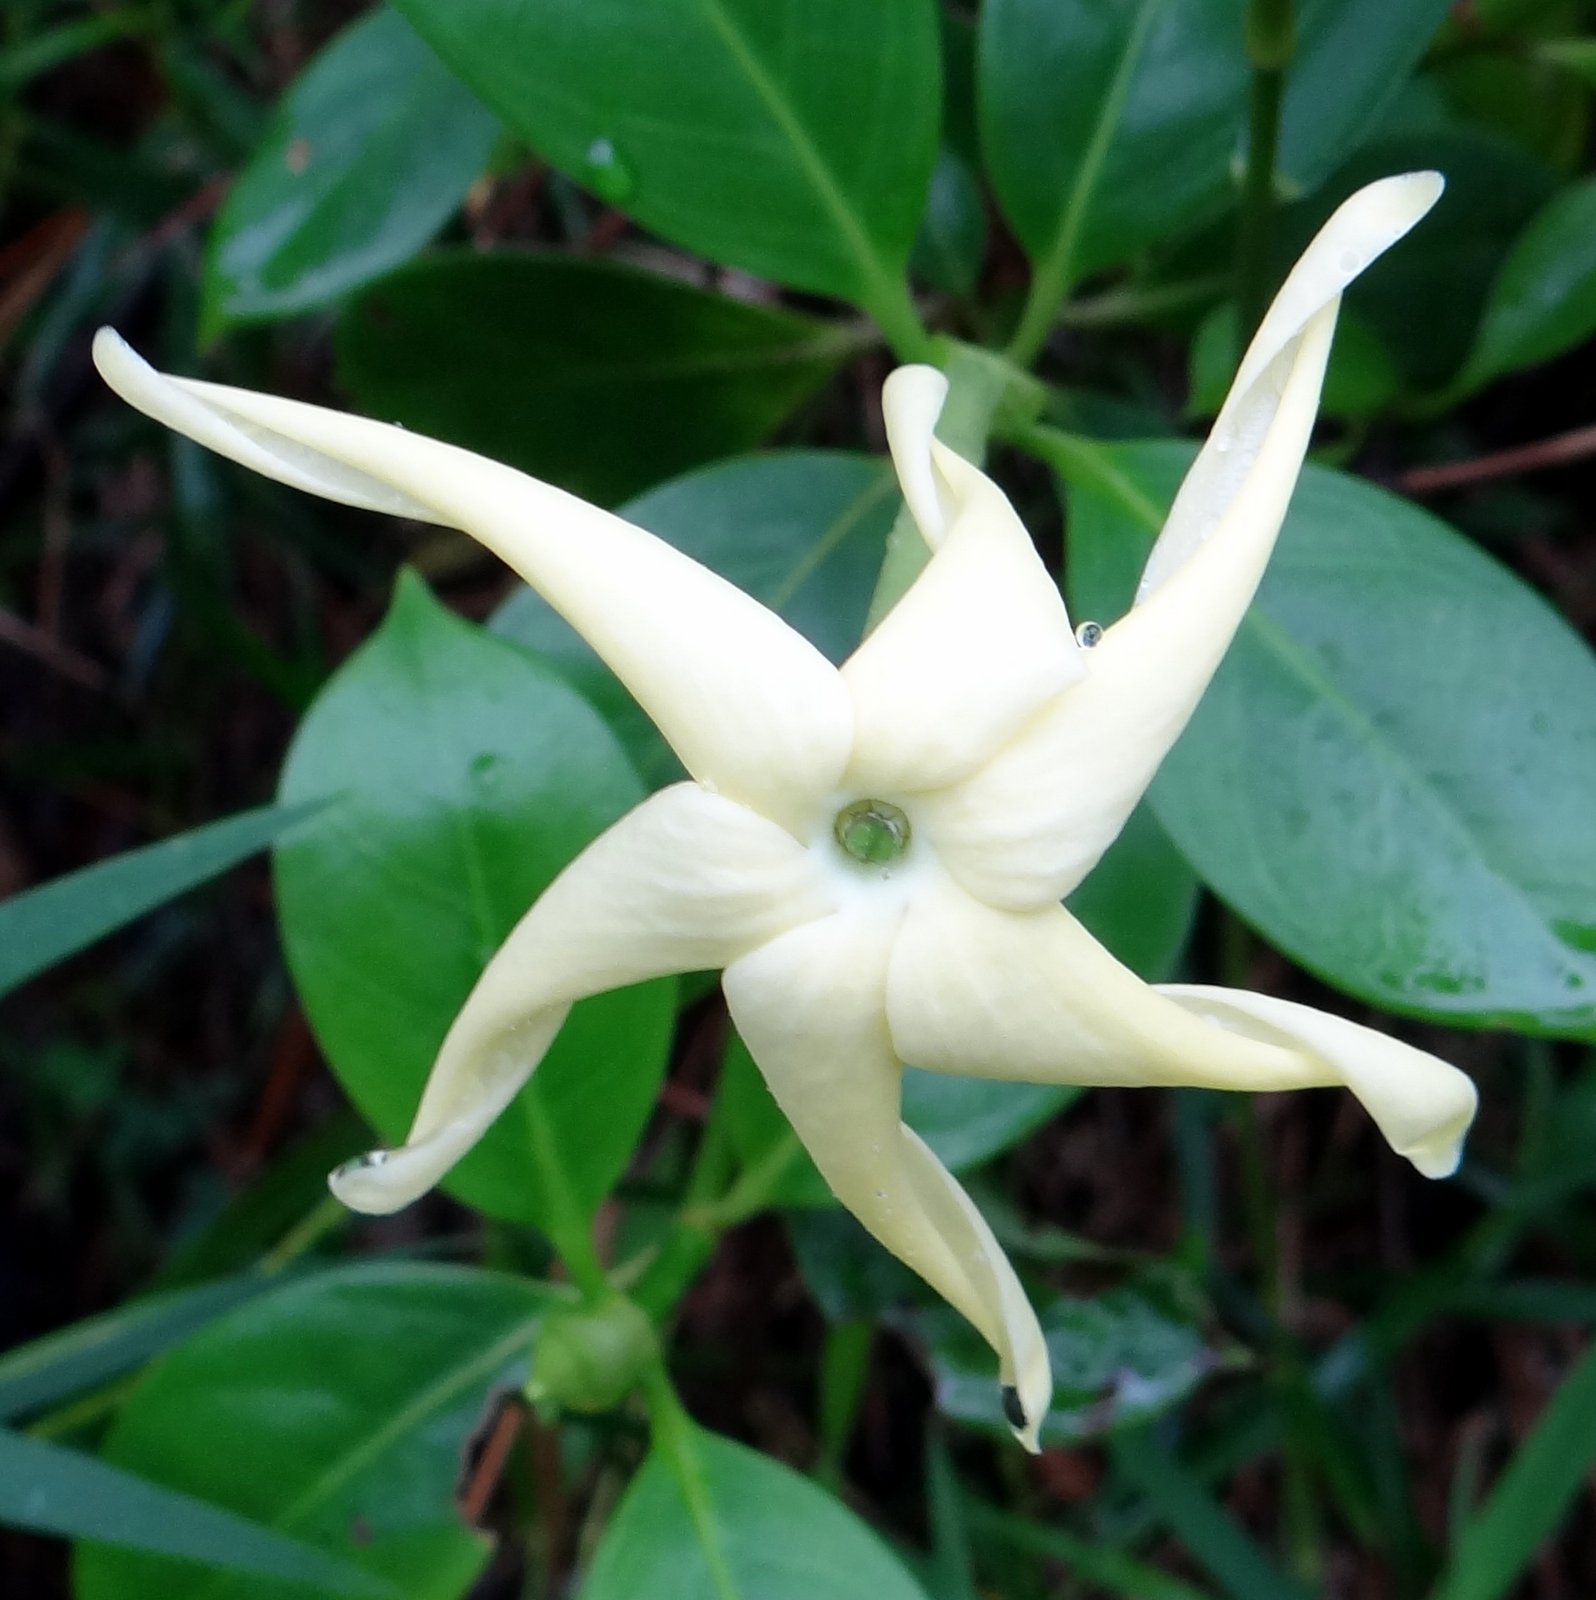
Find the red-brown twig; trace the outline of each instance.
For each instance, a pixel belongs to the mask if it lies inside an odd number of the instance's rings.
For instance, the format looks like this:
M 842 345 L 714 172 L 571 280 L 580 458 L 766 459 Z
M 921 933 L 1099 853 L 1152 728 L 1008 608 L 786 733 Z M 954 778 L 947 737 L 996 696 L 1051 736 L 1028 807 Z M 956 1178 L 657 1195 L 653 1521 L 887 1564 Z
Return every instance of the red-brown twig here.
M 1396 486 L 1404 493 L 1420 495 L 1570 463 L 1596 454 L 1596 425 L 1591 425 L 1535 442 L 1461 461 L 1411 469 L 1398 477 Z

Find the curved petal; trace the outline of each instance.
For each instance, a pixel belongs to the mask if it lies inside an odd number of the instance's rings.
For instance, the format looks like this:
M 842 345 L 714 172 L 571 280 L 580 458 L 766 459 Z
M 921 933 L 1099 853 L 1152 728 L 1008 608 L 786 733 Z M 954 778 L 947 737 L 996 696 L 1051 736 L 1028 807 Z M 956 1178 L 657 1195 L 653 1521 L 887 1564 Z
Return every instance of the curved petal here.
M 894 948 L 887 981 L 887 1014 L 898 1055 L 924 1068 L 970 1076 L 1115 1086 L 1193 1086 L 1250 1091 L 1345 1086 L 1362 1102 L 1393 1147 L 1427 1176 L 1444 1176 L 1455 1168 L 1463 1136 L 1475 1110 L 1475 1090 L 1465 1075 L 1434 1057 L 1357 1024 L 1295 1003 L 1239 991 L 1191 986 L 1149 987 L 1111 956 L 1059 906 L 1021 913 L 993 909 L 949 884 L 911 908 Z
M 1422 173 L 1380 181 L 1353 195 L 1330 219 L 1293 269 L 1255 337 L 1207 443 L 1188 473 L 1149 561 L 1134 609 L 1106 631 L 1089 656 L 1089 673 L 957 793 L 934 797 L 924 811 L 944 860 L 967 888 L 996 904 L 1019 908 L 1055 902 L 1075 886 L 1113 840 L 1201 698 L 1252 598 L 1274 546 L 1309 441 L 1341 293 L 1351 280 L 1415 224 L 1441 193 L 1438 175 Z
M 1158 991 L 1199 1017 L 1237 1034 L 1292 1049 L 1320 1063 L 1361 1102 L 1393 1149 L 1426 1177 L 1449 1177 L 1459 1165 L 1463 1142 L 1477 1110 L 1477 1090 L 1462 1072 L 1436 1057 L 1369 1028 L 1307 1006 L 1249 992 L 1199 986 L 1163 985 Z
M 807 919 L 825 915 L 831 907 L 811 869 L 810 855 L 777 825 L 732 801 L 685 782 L 659 792 L 622 818 L 568 866 L 518 924 L 483 973 L 445 1039 L 403 1149 L 375 1152 L 339 1169 L 330 1180 L 335 1195 L 356 1210 L 380 1214 L 398 1210 L 428 1190 L 472 1147 L 527 1081 L 577 999 L 662 974 L 718 967 Z
M 108 328 L 97 334 L 93 354 L 103 377 L 126 401 L 168 426 L 269 477 L 332 500 L 462 528 L 500 556 L 582 633 L 638 699 L 694 777 L 806 834 L 814 825 L 816 807 L 836 790 L 853 738 L 847 695 L 833 667 L 809 643 L 758 602 L 677 550 L 625 521 L 508 467 L 400 428 L 297 402 L 156 373 Z
M 1008 499 L 985 474 L 936 440 L 932 432 L 947 386 L 942 374 L 924 366 L 894 371 L 883 393 L 889 440 L 906 500 L 935 553 L 919 577 L 841 669 L 855 709 L 854 756 L 845 783 L 850 791 L 887 798 L 955 782 L 972 772 L 1059 692 L 1082 678 L 1085 668 L 1060 594 Z
M 946 880 L 938 890 L 921 895 L 909 910 L 895 944 L 887 979 L 886 1008 L 892 1039 L 900 1058 L 926 1069 L 980 1078 L 1119 1086 L 1190 1085 L 1260 1089 L 1307 1087 L 1338 1080 L 1294 1051 L 1217 1030 L 1144 983 L 1116 960 L 1061 906 L 1018 912 L 989 907 Z
M 737 1027 L 779 1104 L 837 1196 L 878 1240 L 930 1283 L 978 1329 L 998 1353 L 1007 1406 L 1021 1440 L 1032 1450 L 1051 1392 L 1047 1353 L 1037 1321 L 1009 1262 L 972 1203 L 932 1153 L 900 1120 L 901 1065 L 892 1048 L 883 1008 L 885 976 L 897 918 L 852 911 L 800 927 L 727 967 L 723 986 Z

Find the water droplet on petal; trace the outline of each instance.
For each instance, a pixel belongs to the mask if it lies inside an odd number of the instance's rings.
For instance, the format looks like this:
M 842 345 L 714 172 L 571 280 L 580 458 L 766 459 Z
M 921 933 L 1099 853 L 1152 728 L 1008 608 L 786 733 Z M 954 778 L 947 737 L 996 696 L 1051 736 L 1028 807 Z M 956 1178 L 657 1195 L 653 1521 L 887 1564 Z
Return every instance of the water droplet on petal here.
M 1090 649 L 1099 644 L 1103 636 L 1104 631 L 1101 625 L 1094 621 L 1084 621 L 1075 629 L 1075 637 L 1079 646 L 1084 649 Z
M 1339 264 L 1342 271 L 1347 274 L 1355 274 L 1361 270 L 1364 264 L 1363 257 L 1359 252 L 1352 250 L 1346 250 L 1341 253 Z
M 613 205 L 620 205 L 630 198 L 636 187 L 635 177 L 620 155 L 612 139 L 601 136 L 593 140 L 586 151 L 581 178 L 585 186 L 601 200 Z
M 334 1180 L 382 1167 L 388 1160 L 390 1152 L 384 1149 L 376 1149 L 350 1159 L 336 1168 L 332 1175 Z

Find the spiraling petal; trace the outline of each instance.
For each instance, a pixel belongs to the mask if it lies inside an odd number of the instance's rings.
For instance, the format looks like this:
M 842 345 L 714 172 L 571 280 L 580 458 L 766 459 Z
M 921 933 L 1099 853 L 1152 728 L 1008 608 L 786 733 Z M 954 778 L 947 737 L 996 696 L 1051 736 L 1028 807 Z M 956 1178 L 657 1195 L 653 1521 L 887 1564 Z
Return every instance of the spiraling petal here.
M 1393 1149 L 1429 1178 L 1450 1176 L 1459 1165 L 1463 1142 L 1478 1107 L 1474 1084 L 1456 1068 L 1434 1056 L 1377 1031 L 1305 1005 L 1243 991 L 1200 986 L 1162 985 L 1158 991 L 1199 1017 L 1235 1034 L 1291 1049 L 1319 1063 L 1358 1098 Z
M 500 556 L 585 636 L 649 713 L 691 774 L 806 835 L 815 824 L 817 805 L 836 790 L 853 740 L 847 694 L 835 670 L 809 643 L 759 603 L 663 541 L 569 494 L 465 450 L 388 425 L 297 402 L 157 373 L 108 328 L 95 337 L 95 360 L 107 382 L 129 403 L 176 430 L 265 475 L 331 500 L 462 528 Z
M 777 825 L 734 801 L 684 782 L 659 792 L 617 822 L 567 868 L 528 912 L 490 962 L 444 1040 L 404 1148 L 367 1155 L 337 1171 L 331 1181 L 336 1196 L 358 1211 L 387 1214 L 427 1192 L 470 1149 L 515 1096 L 540 1061 L 576 999 L 658 975 L 718 967 L 831 907 L 805 850 Z
M 1017 913 L 985 905 L 950 881 L 920 895 L 907 913 L 893 951 L 886 987 L 887 1015 L 898 1057 L 923 1068 L 965 1076 L 1034 1082 L 1137 1086 L 1178 1084 L 1280 1089 L 1336 1081 L 1290 1050 L 1217 1031 L 1145 984 L 1114 958 L 1061 906 Z
M 887 981 L 887 1013 L 899 1056 L 927 1069 L 978 1077 L 1117 1086 L 1192 1086 L 1249 1091 L 1345 1086 L 1363 1103 L 1393 1148 L 1429 1177 L 1451 1173 L 1476 1104 L 1473 1086 L 1463 1074 L 1436 1058 L 1360 1025 L 1298 1004 L 1239 991 L 1188 986 L 1150 987 L 1121 965 L 1061 907 L 1017 913 L 988 907 L 951 884 L 923 897 L 909 912 L 894 948 Z
M 978 1211 L 933 1154 L 900 1120 L 901 1063 L 893 1050 L 883 1009 L 885 974 L 897 919 L 866 910 L 843 913 L 796 929 L 727 967 L 723 982 L 732 1017 L 774 1095 L 836 1195 L 878 1240 L 930 1283 L 980 1331 L 999 1355 L 1001 1377 L 1024 1416 L 1017 1435 L 1032 1450 L 1051 1392 L 1047 1353 L 1037 1321 L 1011 1266 Z
M 1045 905 L 1070 892 L 1112 842 L 1197 704 L 1252 599 L 1278 535 L 1311 433 L 1341 292 L 1352 279 L 1413 226 L 1441 193 L 1438 175 L 1423 173 L 1380 181 L 1353 195 L 1330 219 L 1293 269 L 1255 337 L 1207 443 L 1188 474 L 1148 563 L 1135 607 L 1106 631 L 1089 656 L 1089 673 L 958 791 L 931 798 L 921 812 L 945 863 L 973 893 L 1012 909 Z
M 845 785 L 851 792 L 892 797 L 966 778 L 1048 701 L 1083 676 L 1085 670 L 1060 593 L 1005 495 L 984 473 L 936 440 L 932 432 L 947 385 L 941 374 L 928 367 L 905 367 L 891 374 L 884 395 L 889 438 L 904 495 L 934 553 L 921 575 L 841 669 L 855 709 L 855 747 Z

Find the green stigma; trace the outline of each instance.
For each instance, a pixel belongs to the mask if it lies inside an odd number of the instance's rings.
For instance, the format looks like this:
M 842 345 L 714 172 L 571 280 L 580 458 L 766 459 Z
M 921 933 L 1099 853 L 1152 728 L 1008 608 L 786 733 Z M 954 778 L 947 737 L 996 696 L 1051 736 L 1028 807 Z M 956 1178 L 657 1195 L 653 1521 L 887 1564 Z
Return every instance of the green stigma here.
M 839 811 L 834 824 L 834 835 L 841 848 L 852 858 L 863 864 L 878 865 L 892 861 L 903 855 L 909 845 L 911 833 L 908 817 L 901 809 L 887 802 L 874 799 L 861 799 Z

